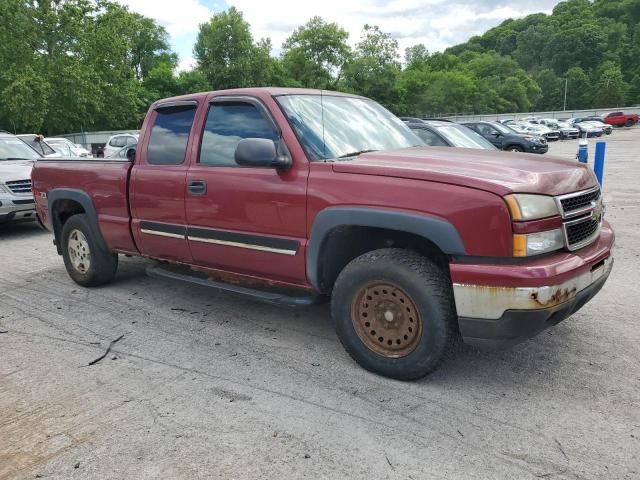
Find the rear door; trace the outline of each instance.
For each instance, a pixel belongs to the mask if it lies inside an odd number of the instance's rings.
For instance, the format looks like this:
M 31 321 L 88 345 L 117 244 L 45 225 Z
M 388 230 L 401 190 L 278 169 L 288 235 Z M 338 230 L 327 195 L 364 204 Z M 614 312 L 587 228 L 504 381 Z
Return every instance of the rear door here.
M 130 190 L 130 202 L 132 214 L 132 229 L 136 242 L 142 253 L 152 257 L 190 262 L 191 256 L 186 237 L 185 196 L 185 181 L 188 165 L 186 154 L 197 107 L 196 101 L 182 101 L 158 105 L 154 111 L 150 113 L 150 127 L 146 129 L 136 154 L 136 163 L 131 173 Z
M 282 154 L 290 155 L 279 127 L 263 102 L 253 97 L 222 96 L 213 98 L 207 109 L 206 120 L 201 135 L 200 149 L 187 174 L 186 210 L 189 242 L 195 264 L 258 277 L 272 278 L 297 284 L 306 282 L 304 254 L 306 241 L 306 194 L 308 167 L 306 159 L 294 158 L 290 169 L 281 171 L 273 168 L 241 167 L 234 160 L 235 148 L 240 140 L 246 138 L 265 138 L 274 140 Z

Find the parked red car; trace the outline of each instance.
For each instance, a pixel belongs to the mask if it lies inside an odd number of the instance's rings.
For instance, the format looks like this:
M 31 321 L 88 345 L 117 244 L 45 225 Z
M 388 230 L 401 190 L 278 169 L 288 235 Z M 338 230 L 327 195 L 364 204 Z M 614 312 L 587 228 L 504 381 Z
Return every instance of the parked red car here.
M 436 368 L 458 336 L 470 344 L 487 347 L 511 345 L 530 337 L 576 312 L 601 289 L 611 271 L 614 234 L 603 216 L 602 196 L 593 172 L 584 164 L 530 154 L 424 146 L 403 122 L 372 100 L 347 94 L 296 89 L 256 88 L 195 94 L 158 101 L 149 108 L 134 159 L 44 160 L 37 162 L 32 176 L 39 220 L 52 232 L 70 277 L 79 284 L 90 287 L 114 280 L 120 254 L 144 256 L 164 263 L 148 271 L 152 274 L 251 295 L 267 302 L 303 305 L 329 296 L 337 335 L 350 355 L 367 370 L 398 379 L 418 379 Z
M 638 122 L 639 118 L 638 114 L 633 113 L 627 114 L 621 111 L 617 111 L 606 114 L 602 116 L 602 122 L 615 126 L 625 126 L 629 127 L 634 125 Z

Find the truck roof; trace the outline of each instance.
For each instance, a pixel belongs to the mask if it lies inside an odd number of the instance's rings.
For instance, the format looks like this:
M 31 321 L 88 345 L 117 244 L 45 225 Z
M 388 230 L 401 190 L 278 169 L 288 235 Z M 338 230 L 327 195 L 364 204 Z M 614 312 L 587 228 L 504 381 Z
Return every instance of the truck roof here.
M 164 103 L 169 101 L 192 100 L 198 99 L 213 94 L 238 95 L 259 96 L 270 96 L 291 95 L 295 94 L 302 95 L 319 95 L 321 94 L 329 96 L 340 96 L 365 99 L 365 97 L 353 94 L 329 90 L 302 88 L 267 87 L 253 87 L 247 88 L 227 89 L 212 91 L 201 92 L 190 94 L 160 99 L 153 103 L 154 105 L 160 102 Z

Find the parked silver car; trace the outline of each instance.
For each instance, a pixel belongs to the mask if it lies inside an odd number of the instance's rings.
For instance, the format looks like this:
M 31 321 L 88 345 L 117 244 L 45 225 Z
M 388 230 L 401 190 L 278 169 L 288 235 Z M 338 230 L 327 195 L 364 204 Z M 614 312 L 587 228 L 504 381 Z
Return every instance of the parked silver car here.
M 0 223 L 35 220 L 35 205 L 31 187 L 31 172 L 34 162 L 42 157 L 36 151 L 14 135 L 0 131 Z

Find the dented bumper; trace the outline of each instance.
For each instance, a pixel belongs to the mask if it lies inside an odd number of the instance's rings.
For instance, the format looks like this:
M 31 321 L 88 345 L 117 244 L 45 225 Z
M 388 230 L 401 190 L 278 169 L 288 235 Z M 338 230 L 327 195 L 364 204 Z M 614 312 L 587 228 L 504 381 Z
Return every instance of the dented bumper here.
M 460 331 L 465 342 L 481 347 L 495 348 L 513 345 L 533 336 L 549 326 L 554 325 L 576 312 L 600 290 L 610 274 L 613 264 L 611 252 L 615 236 L 608 225 L 604 225 L 602 234 L 596 243 L 576 253 L 539 259 L 530 264 L 505 267 L 493 265 L 451 265 L 454 294 Z M 470 273 L 479 278 L 478 282 L 468 281 Z

